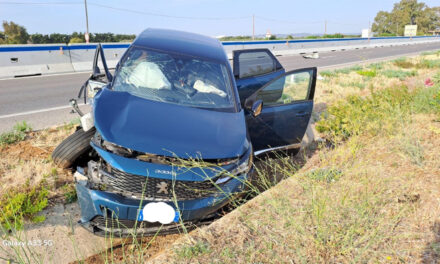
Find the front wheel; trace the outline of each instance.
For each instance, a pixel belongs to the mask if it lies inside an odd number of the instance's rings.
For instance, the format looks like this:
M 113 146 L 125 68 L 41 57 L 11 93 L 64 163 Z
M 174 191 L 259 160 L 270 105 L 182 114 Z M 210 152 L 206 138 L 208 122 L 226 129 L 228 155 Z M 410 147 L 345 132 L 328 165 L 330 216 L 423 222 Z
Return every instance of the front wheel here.
M 55 163 L 59 166 L 63 168 L 68 168 L 72 166 L 79 157 L 88 152 L 93 148 L 90 145 L 91 139 L 95 133 L 96 129 L 95 128 L 85 131 L 81 128 L 61 142 L 55 149 L 52 154 L 52 158 Z

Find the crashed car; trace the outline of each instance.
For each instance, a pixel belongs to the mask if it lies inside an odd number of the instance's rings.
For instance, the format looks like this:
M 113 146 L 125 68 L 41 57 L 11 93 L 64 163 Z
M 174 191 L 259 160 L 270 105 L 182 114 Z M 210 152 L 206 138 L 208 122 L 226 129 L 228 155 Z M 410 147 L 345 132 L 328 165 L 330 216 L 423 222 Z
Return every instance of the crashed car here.
M 75 100 L 71 100 L 72 106 L 81 116 L 81 125 L 76 132 L 63 141 L 52 153 L 53 160 L 62 167 L 75 167 L 75 178 L 78 200 L 81 210 L 80 224 L 96 234 L 115 233 L 122 235 L 134 231 L 143 234 L 174 232 L 183 224 L 198 225 L 213 218 L 221 208 L 231 202 L 230 198 L 244 189 L 247 181 L 253 174 L 253 159 L 275 151 L 286 154 L 297 152 L 311 117 L 317 68 L 307 68 L 286 72 L 275 56 L 267 49 L 237 50 L 233 52 L 232 68 L 222 45 L 218 40 L 201 35 L 171 30 L 147 29 L 138 36 L 120 59 L 113 74 L 108 69 L 102 46 L 97 45 L 91 78 L 81 88 L 80 94 L 92 104 L 92 111 L 86 114 L 82 113 Z M 99 65 L 105 70 L 102 74 Z

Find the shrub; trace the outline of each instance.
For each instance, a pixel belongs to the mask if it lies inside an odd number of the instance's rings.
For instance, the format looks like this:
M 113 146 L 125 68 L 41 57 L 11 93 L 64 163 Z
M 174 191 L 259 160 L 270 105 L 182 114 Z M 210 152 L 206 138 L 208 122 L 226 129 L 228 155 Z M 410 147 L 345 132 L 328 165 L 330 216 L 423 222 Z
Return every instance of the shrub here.
M 339 69 L 335 70 L 335 73 L 340 74 L 348 74 L 354 71 L 359 71 L 363 69 L 363 67 L 358 65 L 355 65 L 355 66 Z
M 66 205 L 67 204 L 72 203 L 76 201 L 77 201 L 77 195 L 75 187 L 73 184 L 66 184 L 62 186 L 63 193 Z
M 383 69 L 383 64 L 385 63 L 381 62 L 379 63 L 373 63 L 367 66 L 367 68 L 375 70 L 379 70 Z
M 12 131 L 1 134 L 0 135 L 0 145 L 7 144 L 11 144 L 24 140 L 26 136 L 26 132 L 27 132 L 31 131 L 31 127 L 24 120 L 22 123 L 18 123 L 13 127 Z
M 394 61 L 393 60 L 393 64 L 397 66 L 397 67 L 404 68 L 406 69 L 415 67 L 414 63 L 411 62 L 406 60 L 405 58 L 401 58 L 403 59 L 398 59 Z
M 36 187 L 30 188 L 26 186 L 24 191 L 16 189 L 11 191 L 2 198 L 4 199 L 0 201 L 0 224 L 7 230 L 17 229 L 18 230 L 22 228 L 24 219 L 28 219 L 34 222 L 41 222 L 45 220 L 45 216 L 37 216 L 37 213 L 41 212 L 48 204 L 47 195 L 48 197 L 48 190 L 43 187 Z
M 377 73 L 376 70 L 359 70 L 356 72 L 360 75 L 367 77 L 376 77 Z
M 417 75 L 417 71 L 413 70 L 412 71 L 394 70 L 386 70 L 381 72 L 382 75 L 388 78 L 397 78 L 401 80 L 403 80 L 407 78 L 408 77 L 416 76 Z
M 353 135 L 358 135 L 364 133 L 375 135 L 381 132 L 394 132 L 398 127 L 398 122 L 402 120 L 402 116 L 410 112 L 410 103 L 413 96 L 406 86 L 398 88 L 389 88 L 382 90 L 372 92 L 371 96 L 367 97 L 362 97 L 358 95 L 351 95 L 345 100 L 339 101 L 329 107 L 327 111 L 323 113 L 322 118 L 317 124 L 316 128 L 320 132 L 325 132 L 328 138 L 333 141 L 344 140 Z
M 418 68 L 426 68 L 430 69 L 435 68 L 440 68 L 440 60 L 429 60 L 423 59 L 415 66 Z

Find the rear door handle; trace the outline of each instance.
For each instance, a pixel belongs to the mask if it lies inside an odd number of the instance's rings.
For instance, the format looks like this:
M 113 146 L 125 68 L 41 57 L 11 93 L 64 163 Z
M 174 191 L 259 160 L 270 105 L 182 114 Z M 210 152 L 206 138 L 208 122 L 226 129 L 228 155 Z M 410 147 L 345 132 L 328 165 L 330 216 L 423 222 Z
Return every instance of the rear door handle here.
M 295 115 L 298 117 L 304 117 L 310 114 L 309 112 L 300 112 Z

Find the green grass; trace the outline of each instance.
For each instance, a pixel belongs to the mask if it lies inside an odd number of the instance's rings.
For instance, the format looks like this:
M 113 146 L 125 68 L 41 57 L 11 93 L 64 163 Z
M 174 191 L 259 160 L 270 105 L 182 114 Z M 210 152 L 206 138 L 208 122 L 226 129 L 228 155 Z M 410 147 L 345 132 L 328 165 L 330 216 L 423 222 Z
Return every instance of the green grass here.
M 28 132 L 32 130 L 31 126 L 24 121 L 16 124 L 11 131 L 0 134 L 0 145 L 11 144 L 21 141 L 23 141 L 26 137 L 26 132 Z
M 365 98 L 358 95 L 351 95 L 347 99 L 341 100 L 330 106 L 327 111 L 323 113 L 322 118 L 317 124 L 316 128 L 321 132 L 326 133 L 328 137 L 337 140 L 343 140 L 353 135 L 359 135 L 364 133 L 368 133 L 373 136 L 383 133 L 393 133 L 401 128 L 401 122 L 415 110 L 419 111 L 434 112 L 438 104 L 433 97 L 429 98 L 430 95 L 436 93 L 436 88 L 430 89 L 420 88 L 410 92 L 406 86 L 394 88 L 389 88 L 372 92 L 371 96 Z
M 206 244 L 202 242 L 198 241 L 192 245 L 185 245 L 178 249 L 176 249 L 176 255 L 181 259 L 189 259 L 200 256 L 201 255 L 206 254 L 210 252 L 209 245 Z
M 74 185 L 75 184 L 66 184 L 62 186 L 63 193 L 66 205 L 67 204 L 72 203 L 77 201 L 77 196 L 76 189 Z
M 440 50 L 436 50 L 438 51 L 432 51 L 422 52 L 421 54 L 422 56 L 435 55 L 440 56 Z
M 337 75 L 334 71 L 323 71 L 319 73 L 321 74 L 320 75 L 324 77 L 333 77 Z
M 384 68 L 384 63 L 382 62 L 377 62 L 379 63 L 374 63 L 367 65 L 367 68 L 374 70 L 380 70 Z
M 338 74 L 348 74 L 355 71 L 359 71 L 363 69 L 363 67 L 358 65 L 354 65 L 356 66 L 348 67 L 344 68 L 335 70 L 334 72 Z
M 393 64 L 396 66 L 400 68 L 408 69 L 410 68 L 414 68 L 415 66 L 415 64 L 410 61 L 409 61 L 405 58 L 400 58 L 395 60 L 394 59 Z
M 48 191 L 44 186 L 34 187 L 25 186 L 19 189 L 14 189 L 3 195 L 2 199 L 0 202 L 0 224 L 2 229 L 11 230 L 19 230 L 23 228 L 23 224 L 26 219 L 36 223 L 44 221 L 46 217 L 38 215 L 48 204 L 47 195 L 48 197 Z
M 408 71 L 400 70 L 393 70 L 390 69 L 382 71 L 381 70 L 380 74 L 388 78 L 398 78 L 399 80 L 403 80 L 409 77 L 417 76 L 417 71 L 415 70 Z
M 343 87 L 355 87 L 360 89 L 361 90 L 365 89 L 366 85 L 366 82 L 350 82 L 346 83 L 341 83 L 339 84 Z
M 429 60 L 423 59 L 415 66 L 418 68 L 425 68 L 429 69 L 438 68 L 440 69 L 440 60 Z
M 356 71 L 359 75 L 372 78 L 375 77 L 376 77 L 377 73 L 376 70 L 372 69 L 374 70 L 360 70 Z

